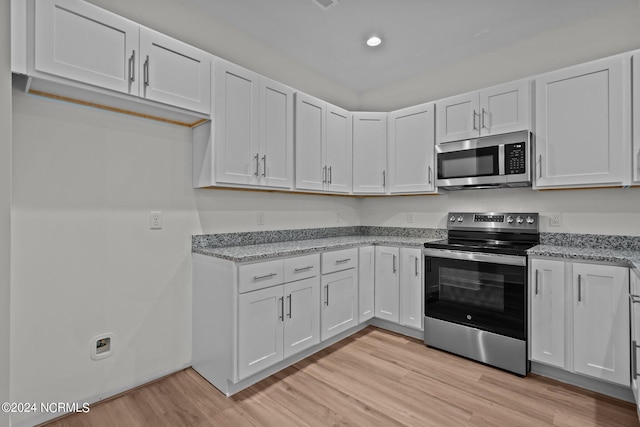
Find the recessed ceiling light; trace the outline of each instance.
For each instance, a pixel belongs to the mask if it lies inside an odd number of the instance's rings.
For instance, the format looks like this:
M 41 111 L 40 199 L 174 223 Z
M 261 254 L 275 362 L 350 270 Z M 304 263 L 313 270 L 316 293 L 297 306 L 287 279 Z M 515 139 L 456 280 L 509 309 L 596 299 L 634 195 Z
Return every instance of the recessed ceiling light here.
M 376 35 L 369 37 L 366 42 L 367 45 L 371 47 L 375 47 L 380 45 L 382 42 L 382 40 L 380 36 L 374 36 Z

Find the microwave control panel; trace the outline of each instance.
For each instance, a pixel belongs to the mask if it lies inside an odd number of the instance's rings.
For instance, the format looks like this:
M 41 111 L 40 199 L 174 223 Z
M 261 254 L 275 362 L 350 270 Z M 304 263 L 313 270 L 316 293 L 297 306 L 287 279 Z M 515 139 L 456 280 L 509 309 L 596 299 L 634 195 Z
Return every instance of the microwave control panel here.
M 505 174 L 509 175 L 526 173 L 526 142 L 505 144 L 504 148 L 505 156 L 504 160 L 505 162 Z

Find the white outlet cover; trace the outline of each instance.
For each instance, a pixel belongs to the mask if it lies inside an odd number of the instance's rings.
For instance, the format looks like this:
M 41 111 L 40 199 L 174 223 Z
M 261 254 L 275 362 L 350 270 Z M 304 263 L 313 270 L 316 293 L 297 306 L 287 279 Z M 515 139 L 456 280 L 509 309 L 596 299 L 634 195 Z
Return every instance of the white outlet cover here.
M 163 223 L 163 216 L 161 211 L 151 211 L 149 217 L 149 228 L 152 230 L 157 230 L 162 229 Z

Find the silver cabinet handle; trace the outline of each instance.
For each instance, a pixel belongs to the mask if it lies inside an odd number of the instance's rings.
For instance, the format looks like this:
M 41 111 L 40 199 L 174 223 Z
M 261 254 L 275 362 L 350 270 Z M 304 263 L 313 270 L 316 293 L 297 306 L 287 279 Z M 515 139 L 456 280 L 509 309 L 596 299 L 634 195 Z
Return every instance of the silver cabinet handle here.
M 536 270 L 535 273 L 535 295 L 538 295 L 539 291 L 539 270 Z
M 288 300 L 288 312 L 287 316 L 290 320 L 292 317 L 292 294 L 290 294 L 287 296 Z
M 383 170 L 382 173 L 383 179 L 383 183 L 382 185 L 384 189 L 386 186 L 386 170 Z
M 310 270 L 311 269 L 315 266 L 311 265 L 309 265 L 309 266 L 297 268 L 294 268 L 294 273 L 296 273 Z
M 542 156 L 540 153 L 538 161 L 539 167 L 539 178 L 542 178 Z
M 473 130 L 479 131 L 479 129 L 477 125 L 476 124 L 476 117 L 478 117 L 479 119 L 480 115 L 476 112 L 475 108 L 473 111 Z
M 630 294 L 629 297 L 632 304 L 639 303 L 640 303 L 640 296 Z
M 321 182 L 326 183 L 327 181 L 327 167 L 326 164 L 323 168 L 323 181 Z
M 432 182 L 432 167 L 430 166 L 428 166 L 428 183 L 431 184 Z
M 328 169 L 328 177 L 329 175 L 328 182 L 330 184 L 332 184 L 332 169 L 331 165 Z
M 266 173 L 267 168 L 266 163 L 266 155 L 265 153 L 262 157 L 263 165 L 263 171 L 262 176 L 265 177 L 267 176 Z
M 280 307 L 280 312 L 279 319 L 284 322 L 284 297 L 280 297 L 279 299 Z
M 632 375 L 634 380 L 637 379 L 638 375 L 637 370 L 637 349 L 640 347 L 634 339 L 632 342 L 632 352 L 631 367 Z
M 393 273 L 395 274 L 397 270 L 396 265 L 396 255 L 391 256 L 393 257 L 392 259 Z
M 482 108 L 481 119 L 481 124 L 482 128 L 489 129 L 486 125 L 485 122 L 485 116 L 487 113 L 485 109 L 486 108 Z
M 257 178 L 259 175 L 259 153 L 258 153 L 254 156 L 255 160 L 255 170 L 254 174 Z
M 133 50 L 132 53 L 131 57 L 129 59 L 129 81 L 134 83 L 135 79 L 135 50 Z
M 415 258 L 415 275 L 416 277 L 419 276 L 418 259 L 417 255 Z
M 578 275 L 578 302 L 581 302 L 582 300 L 582 289 L 581 291 L 582 285 L 582 280 L 581 275 Z
M 351 258 L 345 258 L 347 259 L 336 260 L 335 263 L 338 264 L 347 263 L 345 262 L 351 261 Z
M 145 86 L 149 86 L 149 57 L 147 54 L 146 59 L 144 65 L 144 84 Z
M 328 306 L 329 304 L 329 285 L 325 285 L 325 306 Z
M 256 280 L 260 280 L 267 279 L 273 277 L 277 275 L 277 273 L 270 273 L 265 275 L 255 276 L 253 277 L 254 281 Z

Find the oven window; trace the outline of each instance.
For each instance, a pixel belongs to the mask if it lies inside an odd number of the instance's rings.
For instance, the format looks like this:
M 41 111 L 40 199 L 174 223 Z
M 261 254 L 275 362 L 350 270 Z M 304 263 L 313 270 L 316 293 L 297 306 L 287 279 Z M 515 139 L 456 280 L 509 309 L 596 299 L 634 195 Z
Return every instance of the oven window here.
M 498 157 L 498 146 L 476 149 L 472 149 L 438 154 L 438 179 L 446 179 L 466 177 L 490 176 L 499 174 Z
M 464 304 L 497 311 L 501 312 L 504 311 L 504 275 L 496 273 L 478 271 L 462 270 L 455 268 L 450 268 L 444 267 L 439 270 L 440 276 L 440 299 L 454 303 Z

